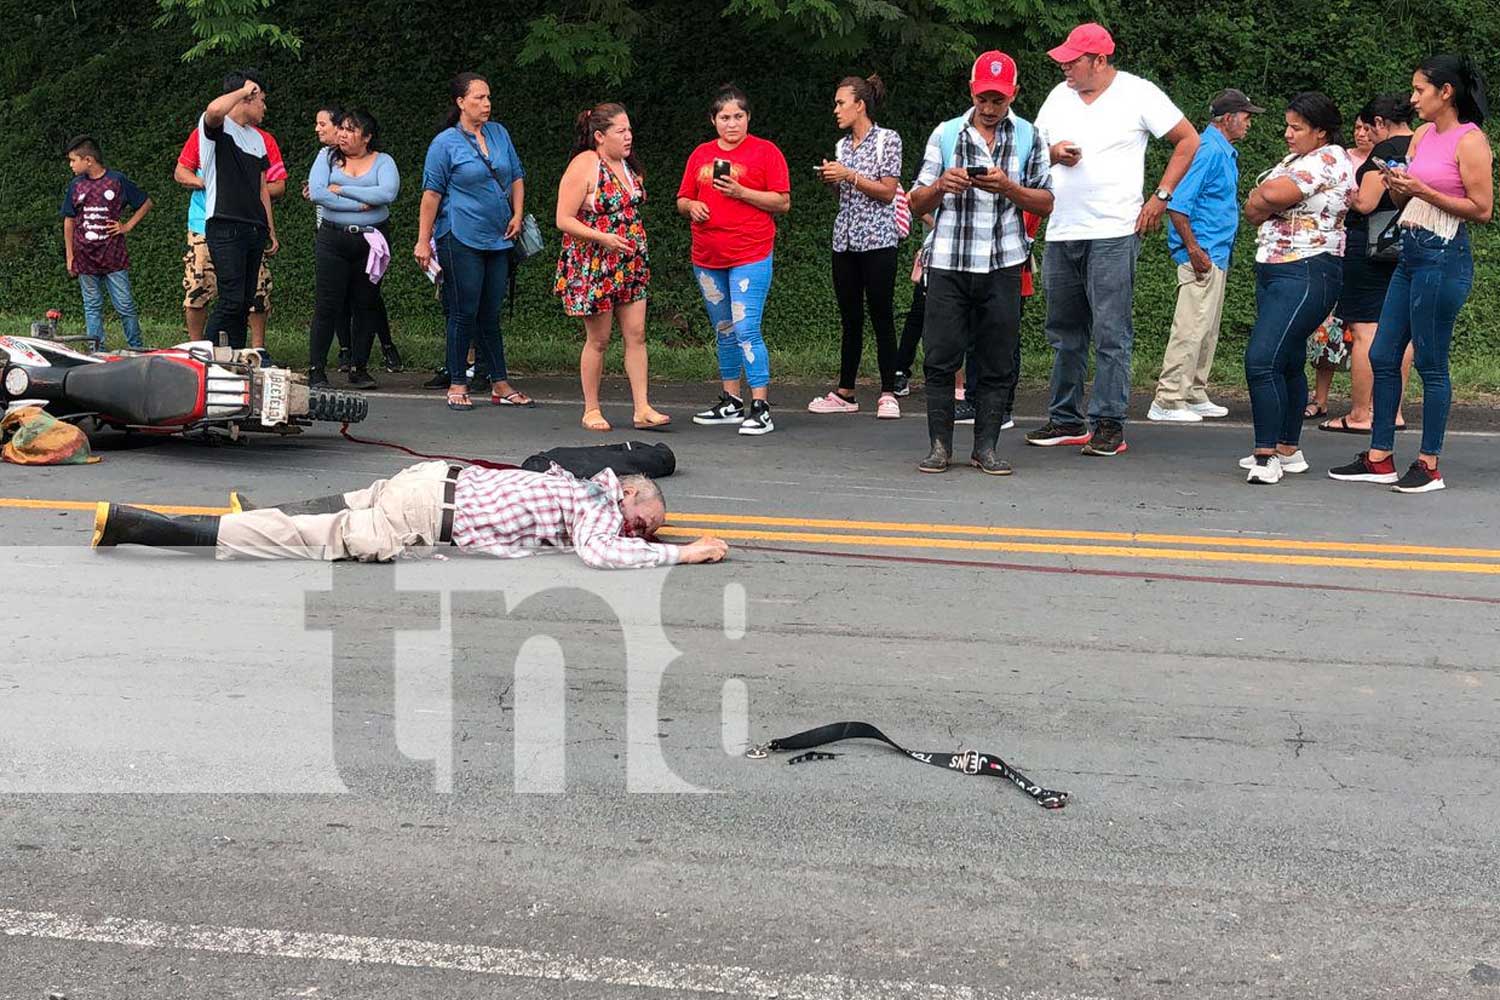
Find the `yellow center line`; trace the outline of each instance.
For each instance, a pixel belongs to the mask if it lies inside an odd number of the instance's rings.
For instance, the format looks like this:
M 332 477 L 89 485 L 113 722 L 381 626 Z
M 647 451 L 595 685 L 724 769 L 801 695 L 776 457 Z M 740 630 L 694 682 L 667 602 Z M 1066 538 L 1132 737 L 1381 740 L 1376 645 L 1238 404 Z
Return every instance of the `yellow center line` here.
M 1136 546 L 1084 545 L 1004 542 L 942 538 L 908 538 L 879 535 L 858 535 L 805 532 L 728 529 L 715 531 L 716 535 L 726 540 L 793 542 L 888 548 L 906 548 L 1167 560 L 1271 565 L 1279 567 L 1308 566 L 1500 575 L 1500 563 L 1441 562 L 1353 557 L 1313 556 L 1283 553 L 1206 551 L 1187 549 L 1167 549 Z M 667 526 L 660 533 L 665 536 L 691 537 L 699 533 L 695 530 Z
M 98 501 L 41 500 L 13 498 L 0 498 L 0 508 L 47 510 L 78 510 L 95 511 Z M 187 515 L 191 514 L 224 515 L 230 512 L 227 507 L 193 506 L 150 504 L 131 504 L 135 506 L 167 515 Z
M 707 526 L 731 525 L 829 529 L 931 535 L 949 535 L 1191 545 L 1212 547 L 1281 550 L 1322 550 L 1366 554 L 1446 556 L 1500 560 L 1500 549 L 1430 546 L 1333 540 L 1243 538 L 1138 532 L 986 526 L 951 524 L 780 517 L 751 515 L 674 513 L 668 516 L 671 523 Z

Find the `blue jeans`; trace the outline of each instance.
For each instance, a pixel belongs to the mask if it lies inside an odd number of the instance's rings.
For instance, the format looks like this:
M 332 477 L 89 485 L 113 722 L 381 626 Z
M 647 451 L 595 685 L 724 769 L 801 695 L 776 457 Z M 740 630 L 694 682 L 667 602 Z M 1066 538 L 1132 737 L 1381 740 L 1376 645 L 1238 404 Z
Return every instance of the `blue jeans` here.
M 1383 451 L 1394 450 L 1395 417 L 1401 402 L 1402 384 L 1400 366 L 1407 343 L 1412 343 L 1415 367 L 1424 383 L 1421 452 L 1435 457 L 1441 452 L 1451 401 L 1449 353 L 1456 316 L 1467 298 L 1473 282 L 1473 262 L 1467 226 L 1461 226 L 1453 241 L 1445 241 L 1427 230 L 1403 229 L 1400 258 L 1388 289 L 1369 356 L 1374 376 L 1371 448 Z
M 1049 413 L 1053 423 L 1074 428 L 1085 424 L 1082 403 L 1091 340 L 1095 350 L 1095 379 L 1087 410 L 1088 423 L 1096 427 L 1102 419 L 1124 424 L 1129 400 L 1133 333 L 1133 287 L 1140 240 L 1135 234 L 1118 238 L 1048 242 L 1045 249 L 1042 276 L 1047 299 L 1046 336 L 1054 352 Z
M 737 381 L 742 375 L 752 389 L 768 386 L 770 379 L 769 359 L 761 328 L 763 312 L 773 275 L 773 253 L 759 261 L 723 269 L 713 269 L 695 265 L 694 270 L 710 321 L 715 328 L 720 376 L 723 381 Z
M 1307 340 L 1331 312 L 1338 299 L 1343 279 L 1342 259 L 1327 253 L 1286 263 L 1259 263 L 1255 265 L 1257 313 L 1245 353 L 1245 371 L 1251 399 L 1255 449 L 1273 449 L 1279 444 L 1295 446 L 1299 443 L 1307 394 L 1306 361 Z
M 466 384 L 467 355 L 472 343 L 476 353 L 476 367 L 487 371 L 494 383 L 509 380 L 500 328 L 500 311 L 508 286 L 511 250 L 481 250 L 469 247 L 449 235 L 438 240 L 438 257 L 442 272 L 441 294 L 446 315 L 447 365 L 451 385 Z
M 82 296 L 86 330 L 87 335 L 102 348 L 105 340 L 103 302 L 106 291 L 114 308 L 121 318 L 127 346 L 137 349 L 144 347 L 140 326 L 127 271 L 122 270 L 105 275 L 83 274 L 78 275 Z

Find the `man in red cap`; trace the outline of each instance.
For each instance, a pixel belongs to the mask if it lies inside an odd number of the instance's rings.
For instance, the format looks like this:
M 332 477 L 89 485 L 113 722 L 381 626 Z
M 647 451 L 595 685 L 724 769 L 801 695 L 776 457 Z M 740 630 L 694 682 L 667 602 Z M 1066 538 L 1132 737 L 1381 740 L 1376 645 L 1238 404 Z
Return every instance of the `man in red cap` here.
M 1142 235 L 1158 227 L 1174 189 L 1187 170 L 1200 141 L 1197 132 L 1171 100 L 1154 84 L 1113 66 L 1114 40 L 1103 26 L 1091 23 L 1078 26 L 1049 55 L 1062 69 L 1065 81 L 1054 88 L 1038 112 L 1037 125 L 1048 142 L 1056 206 L 1048 224 L 1042 273 L 1048 308 L 1046 331 L 1054 356 L 1049 422 L 1027 435 L 1027 443 L 1039 446 L 1082 445 L 1084 454 L 1111 456 L 1125 451 L 1124 428 L 1130 390 L 1133 290 L 1136 260 Z M 1152 135 L 1176 146 L 1153 194 L 1143 202 L 1145 148 Z M 1086 419 L 1082 406 L 1090 342 L 1096 353 L 1095 379 Z
M 1017 377 L 1015 358 L 1019 335 L 1022 268 L 1032 250 L 1022 211 L 1045 217 L 1053 208 L 1048 150 L 1032 124 L 1014 115 L 1011 107 L 1018 88 L 1016 63 L 1004 52 L 990 51 L 976 59 L 970 75 L 971 109 L 935 128 L 927 143 L 920 171 L 908 196 L 913 216 L 937 213 L 924 275 L 927 284 L 923 336 L 930 453 L 917 467 L 928 474 L 945 472 L 953 455 L 954 376 L 971 350 L 979 367 L 971 464 L 989 475 L 1010 475 L 1011 465 L 994 455 L 1009 392 Z

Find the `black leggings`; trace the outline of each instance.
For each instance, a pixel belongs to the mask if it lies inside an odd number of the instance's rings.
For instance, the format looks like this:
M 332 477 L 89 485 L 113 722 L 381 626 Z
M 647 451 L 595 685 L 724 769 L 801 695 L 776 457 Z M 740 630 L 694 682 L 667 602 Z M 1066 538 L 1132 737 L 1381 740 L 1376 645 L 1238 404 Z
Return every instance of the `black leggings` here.
M 926 297 L 924 280 L 913 283 L 913 294 L 911 307 L 906 317 L 897 352 L 895 366 L 896 370 L 910 375 L 913 369 L 917 350 L 922 340 Z
M 380 301 L 379 287 L 368 279 L 365 269 L 370 247 L 363 235 L 334 229 L 325 225 L 318 229 L 315 248 L 315 310 L 311 337 L 309 367 L 322 370 L 326 367 L 329 350 L 335 338 L 335 327 L 341 314 L 347 309 L 351 322 L 350 352 L 352 367 L 362 369 L 367 367 L 375 329 L 377 305 Z
M 864 310 L 867 303 L 875 333 L 882 392 L 891 392 L 894 387 L 896 344 L 893 308 L 894 285 L 897 261 L 897 249 L 892 247 L 860 252 L 833 252 L 832 257 L 833 282 L 842 323 L 842 349 L 839 387 L 852 390 L 855 384 L 863 351 Z

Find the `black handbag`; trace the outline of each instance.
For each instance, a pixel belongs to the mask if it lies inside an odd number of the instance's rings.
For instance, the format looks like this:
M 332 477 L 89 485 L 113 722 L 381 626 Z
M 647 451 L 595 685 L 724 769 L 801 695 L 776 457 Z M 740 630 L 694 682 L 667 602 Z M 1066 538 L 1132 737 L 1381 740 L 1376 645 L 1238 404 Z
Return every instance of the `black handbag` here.
M 605 468 L 610 468 L 619 476 L 639 474 L 655 479 L 672 475 L 676 468 L 675 456 L 667 444 L 631 441 L 620 444 L 555 448 L 529 456 L 520 467 L 535 472 L 546 472 L 554 461 L 578 478 L 590 478 Z
M 1370 261 L 1395 263 L 1399 260 L 1401 237 L 1399 223 L 1400 209 L 1377 210 L 1366 218 L 1367 233 L 1366 256 Z

